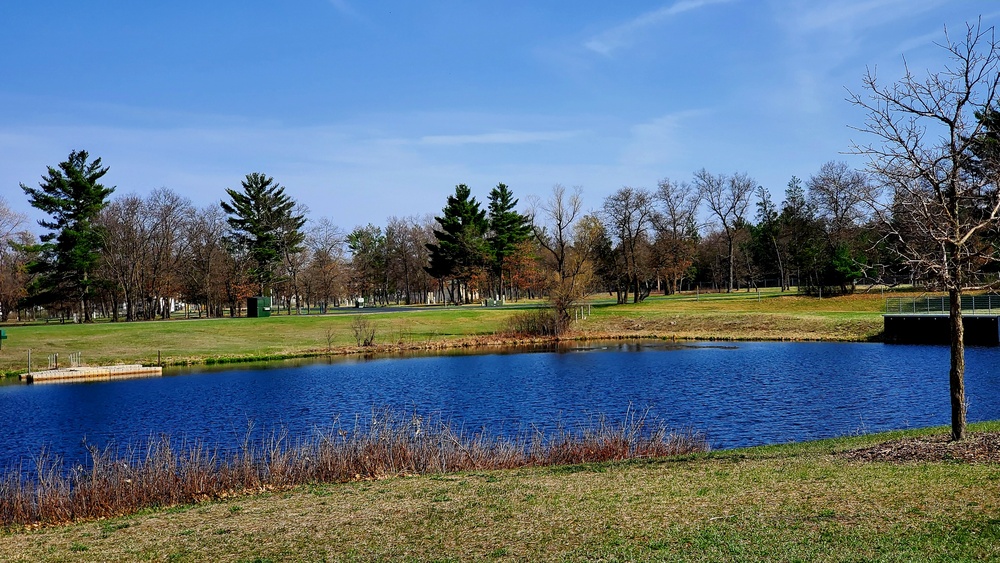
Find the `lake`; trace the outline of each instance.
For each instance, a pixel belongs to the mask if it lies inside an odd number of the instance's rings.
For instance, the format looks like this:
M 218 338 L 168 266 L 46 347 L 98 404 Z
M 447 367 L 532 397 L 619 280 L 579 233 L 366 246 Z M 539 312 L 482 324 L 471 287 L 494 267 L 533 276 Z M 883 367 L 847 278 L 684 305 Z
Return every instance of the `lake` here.
M 861 343 L 703 343 L 679 345 L 659 342 L 582 345 L 522 353 L 490 353 L 362 360 L 339 359 L 302 365 L 283 363 L 215 370 L 173 370 L 161 378 L 39 385 L 11 384 L 0 386 L 0 411 L 6 415 L 4 432 L 0 433 L 0 468 L 33 457 L 44 448 L 74 464 L 85 459 L 84 441 L 95 445 L 135 443 L 160 434 L 227 447 L 241 443 L 251 425 L 258 435 L 284 427 L 295 437 L 331 428 L 335 421 L 348 422 L 382 408 L 425 415 L 436 414 L 467 430 L 484 429 L 495 434 L 514 434 L 527 429 L 586 424 L 601 415 L 619 421 L 628 409 L 645 412 L 672 428 L 701 430 L 715 449 L 816 439 L 856 433 L 949 424 L 948 349 L 942 346 L 907 346 Z M 966 382 L 970 421 L 1000 419 L 1000 348 L 968 348 Z

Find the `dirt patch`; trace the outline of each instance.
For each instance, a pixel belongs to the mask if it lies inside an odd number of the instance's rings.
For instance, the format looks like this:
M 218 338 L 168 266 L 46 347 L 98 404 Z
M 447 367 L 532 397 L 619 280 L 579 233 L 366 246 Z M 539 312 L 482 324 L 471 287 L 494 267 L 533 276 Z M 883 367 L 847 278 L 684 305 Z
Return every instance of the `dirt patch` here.
M 951 461 L 970 463 L 1000 463 L 1000 432 L 978 432 L 970 435 L 962 442 L 951 442 L 949 436 L 945 434 L 925 437 L 901 439 L 882 443 L 866 448 L 848 451 L 841 454 L 845 459 L 867 462 L 891 462 L 895 463 Z

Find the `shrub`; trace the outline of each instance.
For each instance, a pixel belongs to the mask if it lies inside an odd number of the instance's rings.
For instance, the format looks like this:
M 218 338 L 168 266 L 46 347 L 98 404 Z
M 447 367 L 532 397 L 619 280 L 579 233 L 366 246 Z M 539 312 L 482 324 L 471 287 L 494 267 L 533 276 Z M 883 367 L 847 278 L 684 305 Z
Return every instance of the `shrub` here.
M 553 308 L 544 308 L 517 312 L 507 319 L 501 332 L 506 336 L 519 337 L 533 337 L 558 336 L 565 328 L 564 323 L 560 322 L 560 317 Z
M 375 322 L 371 319 L 362 315 L 353 317 L 351 325 L 354 336 L 358 346 L 369 347 L 373 345 L 375 340 L 377 327 Z

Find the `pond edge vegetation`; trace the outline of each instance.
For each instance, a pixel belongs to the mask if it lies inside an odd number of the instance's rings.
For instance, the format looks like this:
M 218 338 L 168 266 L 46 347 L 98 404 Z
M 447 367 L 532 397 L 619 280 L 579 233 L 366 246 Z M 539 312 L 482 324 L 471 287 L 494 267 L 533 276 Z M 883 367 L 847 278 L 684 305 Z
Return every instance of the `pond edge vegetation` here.
M 357 418 L 352 426 L 338 424 L 307 439 L 292 440 L 287 429 L 279 429 L 255 440 L 252 425 L 240 447 L 231 452 L 199 442 L 176 444 L 170 436 L 151 437 L 145 444 L 130 444 L 120 450 L 112 444 L 103 449 L 90 445 L 88 464 L 66 467 L 62 460 L 43 451 L 33 459 L 29 467 L 8 468 L 0 480 L 0 527 L 51 525 L 86 519 L 116 517 L 144 509 L 194 503 L 237 495 L 289 489 L 306 484 L 348 482 L 437 473 L 563 465 L 671 456 L 709 451 L 704 435 L 693 431 L 675 432 L 644 413 L 629 408 L 622 420 L 614 423 L 600 415 L 589 425 L 573 429 L 560 427 L 548 435 L 537 428 L 509 437 L 491 434 L 485 430 L 470 433 L 439 417 L 402 414 L 386 410 L 373 412 L 368 419 Z

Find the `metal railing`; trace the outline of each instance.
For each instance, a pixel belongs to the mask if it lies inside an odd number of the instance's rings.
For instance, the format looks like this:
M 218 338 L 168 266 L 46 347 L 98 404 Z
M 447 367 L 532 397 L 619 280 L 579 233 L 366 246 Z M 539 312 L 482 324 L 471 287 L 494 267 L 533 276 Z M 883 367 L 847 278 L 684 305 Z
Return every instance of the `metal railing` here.
M 917 297 L 894 297 L 886 298 L 885 312 L 889 314 L 921 314 L 948 313 L 950 309 L 950 299 L 946 296 L 921 296 Z M 963 296 L 961 302 L 963 313 L 972 314 L 1000 314 L 1000 295 L 988 294 L 986 295 Z

